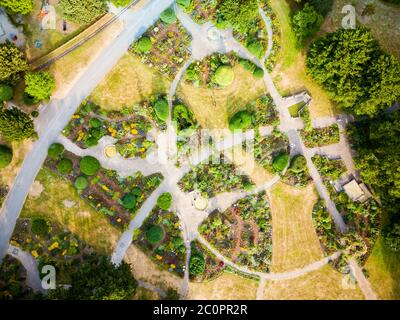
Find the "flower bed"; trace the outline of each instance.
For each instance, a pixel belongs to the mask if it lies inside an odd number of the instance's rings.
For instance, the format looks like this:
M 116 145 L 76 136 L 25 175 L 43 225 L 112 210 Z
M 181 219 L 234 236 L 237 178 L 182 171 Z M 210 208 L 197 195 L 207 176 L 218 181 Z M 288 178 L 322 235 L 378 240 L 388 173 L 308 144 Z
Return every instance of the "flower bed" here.
M 308 185 L 312 179 L 309 173 L 307 165 L 306 160 L 303 155 L 296 155 L 291 161 L 290 165 L 283 178 L 284 182 L 290 185 L 298 187 L 304 187 Z M 299 165 L 300 161 L 302 163 Z
M 277 126 L 279 123 L 279 115 L 272 98 L 268 95 L 263 95 L 246 105 L 244 109 L 251 115 L 251 125 L 248 129 L 252 128 L 256 128 L 266 126 Z
M 219 193 L 228 192 L 245 188 L 252 186 L 252 183 L 247 176 L 237 173 L 234 165 L 224 162 L 224 158 L 221 156 L 218 160 L 219 163 L 213 163 L 211 157 L 208 164 L 199 164 L 183 177 L 179 183 L 179 187 L 185 192 L 197 191 L 210 198 Z
M 270 211 L 265 192 L 262 192 L 255 195 L 245 197 L 237 202 L 231 207 L 222 213 L 218 211 L 212 213 L 199 228 L 200 232 L 208 242 L 225 256 L 234 262 L 238 264 L 260 272 L 269 272 L 272 256 L 272 228 Z
M 172 80 L 176 75 L 190 56 L 190 52 L 189 49 L 191 41 L 191 37 L 178 20 L 169 24 L 164 23 L 162 20 L 159 20 L 143 34 L 143 36 L 131 46 L 130 51 L 141 58 L 143 63 L 158 70 L 168 78 Z M 150 41 L 148 46 L 143 46 L 145 40 Z
M 163 268 L 175 273 L 182 277 L 183 277 L 185 269 L 186 253 L 186 248 L 182 236 L 179 219 L 175 213 L 160 209 L 159 207 L 155 207 L 149 216 L 144 222 L 140 228 L 135 232 L 133 241 L 154 261 Z
M 309 130 L 301 130 L 301 136 L 303 140 L 306 147 L 309 148 L 319 147 L 327 145 L 339 143 L 340 141 L 340 137 L 339 126 L 336 124 L 331 125 L 331 126 L 323 128 L 312 128 Z
M 82 172 L 81 158 L 68 151 L 65 151 L 56 158 L 48 157 L 45 161 L 45 166 L 54 172 L 62 176 L 74 184 L 82 198 L 89 202 L 89 204 L 101 213 L 107 216 L 112 224 L 124 229 L 141 205 L 147 198 L 158 186 L 162 180 L 162 174 L 156 174 L 145 177 L 139 172 L 132 176 L 124 178 L 120 177 L 117 172 L 105 169 L 100 167 L 93 175 L 87 175 Z M 72 165 L 71 171 L 61 174 L 59 164 L 63 158 L 71 161 Z M 131 200 L 128 205 L 126 200 Z

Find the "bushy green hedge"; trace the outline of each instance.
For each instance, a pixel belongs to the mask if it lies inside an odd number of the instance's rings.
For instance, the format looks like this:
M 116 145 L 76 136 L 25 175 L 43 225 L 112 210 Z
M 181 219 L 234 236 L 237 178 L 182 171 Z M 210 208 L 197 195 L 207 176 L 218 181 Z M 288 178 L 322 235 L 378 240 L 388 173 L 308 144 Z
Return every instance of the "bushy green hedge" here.
M 276 172 L 281 172 L 287 167 L 289 160 L 289 156 L 287 153 L 283 153 L 283 152 L 279 154 L 273 159 L 273 167 Z
M 71 172 L 73 165 L 71 160 L 66 158 L 62 158 L 58 163 L 57 165 L 57 169 L 60 174 L 68 174 Z
M 75 184 L 76 189 L 81 190 L 85 189 L 88 185 L 88 181 L 86 177 L 82 176 L 78 177 L 75 181 L 74 186 Z
M 146 36 L 144 36 L 138 40 L 137 47 L 138 51 L 142 53 L 146 53 L 150 51 L 152 47 L 152 43 L 150 38 Z
M 190 274 L 195 276 L 203 274 L 205 270 L 205 260 L 203 256 L 199 253 L 197 252 L 193 254 L 192 253 L 190 260 L 189 266 L 189 270 Z
M 164 98 L 160 98 L 155 102 L 154 107 L 154 109 L 157 116 L 160 120 L 165 122 L 168 118 L 169 114 L 169 106 L 167 100 L 164 99 Z
M 157 200 L 157 206 L 164 210 L 169 210 L 170 207 L 172 202 L 172 196 L 169 192 L 161 194 Z
M 164 235 L 163 229 L 159 226 L 157 225 L 153 225 L 149 227 L 146 232 L 146 238 L 149 243 L 153 245 L 154 245 L 160 242 L 162 239 Z
M 80 162 L 80 168 L 81 172 L 89 176 L 96 174 L 96 172 L 100 169 L 100 165 L 99 161 L 95 158 L 90 156 L 86 156 L 82 158 Z
M 257 58 L 261 59 L 264 53 L 264 49 L 262 43 L 258 41 L 254 41 L 250 43 L 249 44 L 247 47 L 250 53 L 257 57 Z
M 54 143 L 49 147 L 48 151 L 48 155 L 50 158 L 57 159 L 64 151 L 64 147 L 62 144 L 58 143 Z
M 136 199 L 135 195 L 131 193 L 126 193 L 122 199 L 122 205 L 127 209 L 131 209 L 135 208 L 136 203 Z
M 0 169 L 2 169 L 6 167 L 11 163 L 13 155 L 12 149 L 4 145 L 0 145 Z
M 250 113 L 246 110 L 242 110 L 237 113 L 231 118 L 229 122 L 229 126 L 230 130 L 234 131 L 235 130 L 242 130 L 247 128 L 251 125 L 252 121 L 252 117 Z

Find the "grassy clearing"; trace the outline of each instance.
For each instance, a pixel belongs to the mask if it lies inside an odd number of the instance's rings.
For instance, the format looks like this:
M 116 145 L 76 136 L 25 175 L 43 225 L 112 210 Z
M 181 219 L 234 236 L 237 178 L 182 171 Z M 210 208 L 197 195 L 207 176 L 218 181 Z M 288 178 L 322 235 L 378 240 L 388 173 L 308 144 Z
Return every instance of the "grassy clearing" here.
M 272 217 L 273 237 L 273 252 L 271 272 L 284 272 L 303 267 L 323 258 L 323 255 L 316 232 L 313 226 L 312 219 L 312 209 L 317 200 L 317 196 L 313 184 L 301 189 L 290 186 L 279 182 L 269 193 Z
M 189 290 L 188 299 L 193 300 L 255 300 L 258 283 L 254 280 L 244 278 L 232 273 L 224 272 L 217 278 L 211 281 L 202 283 L 189 283 Z
M 110 42 L 112 42 L 122 29 L 123 27 L 121 21 L 115 21 L 105 29 L 78 48 L 52 64 L 47 70 L 55 77 L 57 89 L 53 96 L 58 97 L 64 97 L 67 92 L 68 92 L 84 69 L 86 67 L 95 59 Z
M 306 103 L 302 102 L 297 103 L 297 104 L 290 107 L 289 108 L 289 112 L 291 116 L 292 117 L 296 118 L 299 117 L 299 113 L 301 109 L 306 105 L 304 104 Z
M 105 78 L 96 88 L 92 93 L 90 99 L 96 104 L 107 110 L 118 110 L 125 106 L 130 106 L 143 100 L 151 95 L 160 94 L 167 94 L 170 84 L 170 82 L 158 72 L 142 64 L 139 59 L 130 54 L 125 54 Z
M 351 288 L 347 288 L 341 284 L 346 282 L 345 277 L 340 273 L 336 271 L 328 265 L 327 265 L 320 269 L 294 279 L 282 281 L 271 281 L 267 282 L 264 294 L 265 300 L 359 300 L 364 299 L 363 295 L 358 286 Z
M 124 260 L 132 266 L 132 271 L 135 278 L 152 284 L 165 290 L 172 288 L 178 290 L 180 287 L 183 280 L 176 275 L 162 269 L 157 265 L 144 253 L 135 245 L 131 245 L 128 249 L 125 256 Z
M 43 191 L 35 197 L 28 196 L 21 214 L 21 217 L 27 218 L 36 215 L 42 216 L 61 225 L 75 234 L 83 241 L 94 248 L 97 251 L 102 253 L 111 254 L 117 241 L 120 236 L 121 232 L 110 225 L 106 217 L 97 212 L 82 199 L 80 198 L 75 189 L 71 184 L 46 169 L 42 169 L 39 173 L 36 179 L 43 187 Z M 73 202 L 73 206 L 69 208 L 63 204 L 65 200 Z
M 373 288 L 381 299 L 400 299 L 400 253 L 396 253 L 387 249 L 384 244 L 381 238 L 379 238 L 375 245 L 371 255 L 366 263 L 365 268 L 369 275 L 369 280 Z
M 262 79 L 256 80 L 251 74 L 244 70 L 240 65 L 234 66 L 235 79 L 233 83 L 227 87 L 222 89 L 214 89 L 200 88 L 187 84 L 181 82 L 178 88 L 177 94 L 193 111 L 197 120 L 203 128 L 215 128 L 219 129 L 228 127 L 228 119 L 235 113 L 243 108 L 249 103 L 265 93 L 265 85 Z

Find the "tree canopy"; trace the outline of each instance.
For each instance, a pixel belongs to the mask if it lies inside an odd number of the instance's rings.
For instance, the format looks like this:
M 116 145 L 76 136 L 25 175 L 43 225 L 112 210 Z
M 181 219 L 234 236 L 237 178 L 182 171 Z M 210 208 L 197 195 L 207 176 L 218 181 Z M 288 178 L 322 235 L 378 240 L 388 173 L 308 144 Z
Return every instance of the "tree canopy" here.
M 24 57 L 23 53 L 13 44 L 9 43 L 0 44 L 0 83 L 4 83 L 14 85 L 19 81 L 21 77 L 21 73 L 25 72 L 28 68 L 28 64 Z
M 164 23 L 168 24 L 176 22 L 177 18 L 174 10 L 173 7 L 169 7 L 161 13 L 160 18 Z
M 12 87 L 8 86 L 9 85 L 0 84 L 0 103 L 7 101 L 13 98 L 13 91 Z
M 6 167 L 11 163 L 13 156 L 13 154 L 12 149 L 7 146 L 3 145 L 0 145 L 0 169 L 2 169 Z
M 238 112 L 231 118 L 229 122 L 229 126 L 230 130 L 234 131 L 235 130 L 242 130 L 248 128 L 251 124 L 252 120 L 252 116 L 251 115 L 248 111 L 244 110 Z
M 364 115 L 373 116 L 393 105 L 400 97 L 400 62 L 390 55 L 383 52 L 369 30 L 365 28 L 340 29 L 334 33 L 330 33 L 314 42 L 310 47 L 307 58 L 307 65 L 310 74 L 329 94 L 334 101 L 342 108 L 357 115 Z
M 66 19 L 76 23 L 83 24 L 87 24 L 92 22 L 102 15 L 106 13 L 108 9 L 106 1 L 102 0 L 60 0 L 59 6 L 62 10 L 63 14 Z
M 36 102 L 44 100 L 48 100 L 51 96 L 53 91 L 55 88 L 55 81 L 53 77 L 49 73 L 44 71 L 38 72 L 33 72 L 25 74 L 25 81 L 26 87 L 24 91 L 32 97 L 33 97 Z
M 304 40 L 315 34 L 319 30 L 322 23 L 324 19 L 322 15 L 316 11 L 314 7 L 307 2 L 304 7 L 293 16 L 292 21 L 292 26 L 297 39 L 299 44 L 303 44 Z
M 163 98 L 159 98 L 155 103 L 154 105 L 154 109 L 157 116 L 161 121 L 165 121 L 168 119 L 169 113 L 169 106 L 167 101 Z
M 249 26 L 254 20 L 258 14 L 258 0 L 218 0 L 217 7 L 217 13 L 219 22 L 227 23 L 227 26 L 231 27 L 235 30 L 241 32 L 245 32 L 248 30 Z
M 12 141 L 20 141 L 25 139 L 31 137 L 34 132 L 34 127 L 33 122 L 29 116 L 18 108 L 14 107 L 10 109 L 4 109 L 0 110 L 0 134 L 4 136 L 7 140 Z
M 84 156 L 80 161 L 80 168 L 81 172 L 89 176 L 95 175 L 98 170 L 100 169 L 100 165 L 99 161 L 95 158 L 91 156 Z
M 34 4 L 34 0 L 0 0 L 0 7 L 3 7 L 7 9 L 7 11 L 13 14 L 27 14 L 33 10 Z

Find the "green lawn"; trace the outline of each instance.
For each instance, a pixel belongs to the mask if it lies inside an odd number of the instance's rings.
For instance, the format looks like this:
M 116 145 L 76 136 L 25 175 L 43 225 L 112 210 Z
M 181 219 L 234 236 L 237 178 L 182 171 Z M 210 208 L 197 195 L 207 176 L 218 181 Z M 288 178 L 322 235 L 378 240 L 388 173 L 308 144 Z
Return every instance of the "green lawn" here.
M 299 117 L 299 113 L 301 109 L 305 106 L 305 103 L 303 101 L 298 103 L 297 104 L 290 107 L 289 108 L 289 112 L 291 116 L 292 117 L 296 118 Z

